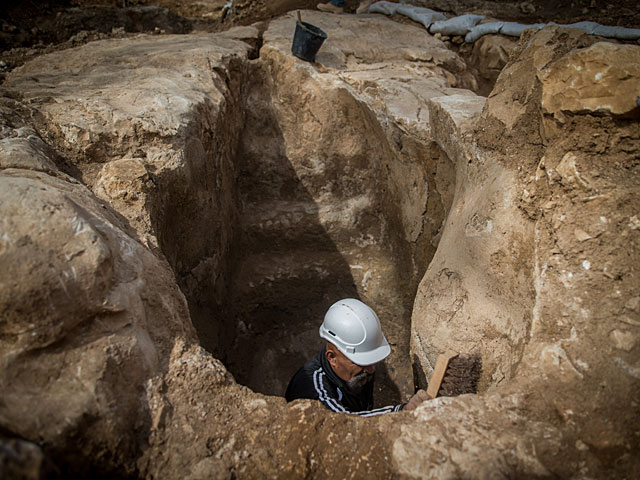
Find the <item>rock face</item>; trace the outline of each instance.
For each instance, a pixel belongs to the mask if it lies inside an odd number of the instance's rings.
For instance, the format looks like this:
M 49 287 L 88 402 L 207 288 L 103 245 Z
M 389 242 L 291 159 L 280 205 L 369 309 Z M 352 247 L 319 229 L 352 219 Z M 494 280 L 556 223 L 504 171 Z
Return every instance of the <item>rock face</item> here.
M 246 74 L 249 44 L 237 39 L 257 39 L 257 30 L 248 27 L 231 34 L 220 34 L 213 45 L 210 36 L 142 37 L 136 40 L 95 42 L 75 51 L 71 58 L 64 52 L 34 61 L 17 74 L 21 94 L 30 99 L 38 98 L 38 129 L 62 155 L 60 167 L 80 179 L 127 218 L 142 242 L 152 248 L 161 248 L 190 304 L 191 317 L 206 346 L 218 345 L 219 327 L 215 319 L 224 300 L 226 274 L 236 210 L 233 187 L 235 179 L 232 157 L 241 128 L 243 112 L 239 102 L 243 95 L 241 84 Z M 32 73 L 47 71 L 46 79 L 34 78 Z M 213 133 L 225 127 L 224 142 Z M 217 65 L 219 72 L 210 73 L 208 65 Z M 70 81 L 67 75 L 69 69 L 76 73 Z M 193 211 L 205 211 L 207 215 L 193 215 Z M 55 100 L 48 94 L 53 88 L 56 93 Z M 101 57 L 101 64 L 96 66 L 95 57 Z
M 640 89 L 633 81 L 640 76 L 640 51 L 633 45 L 617 45 L 601 42 L 586 49 L 570 53 L 560 62 L 556 62 L 539 74 L 542 85 L 542 105 L 545 113 L 551 114 L 595 112 L 622 115 L 640 111 Z
M 638 351 L 632 347 L 638 334 L 638 311 L 634 309 L 637 296 L 638 233 L 635 221 L 638 204 L 637 191 L 638 167 L 636 159 L 640 135 L 636 118 L 619 119 L 615 114 L 632 111 L 627 95 L 618 105 L 627 105 L 606 115 L 588 115 L 589 109 L 578 108 L 552 115 L 543 111 L 543 116 L 538 118 L 539 131 L 545 148 L 541 157 L 527 158 L 527 163 L 538 160 L 535 176 L 526 179 L 520 203 L 528 215 L 536 219 L 534 240 L 535 252 L 534 285 L 537 293 L 530 339 L 521 366 L 522 382 L 530 376 L 539 383 L 555 383 L 559 395 L 551 401 L 567 426 L 605 465 L 616 459 L 621 467 L 633 464 L 632 453 L 638 446 L 632 432 L 638 410 L 629 399 L 638 395 Z M 614 91 L 621 91 L 619 82 L 626 86 L 627 76 L 619 73 L 632 53 L 623 48 L 610 48 L 600 43 L 581 49 L 584 39 L 579 35 L 552 32 L 529 39 L 528 46 L 533 49 L 554 38 L 562 38 L 565 46 L 555 52 L 563 54 L 557 60 L 541 67 L 550 71 L 560 70 L 571 64 L 576 71 L 584 58 L 602 58 L 602 51 L 608 51 L 607 62 L 612 66 L 593 78 L 596 84 L 608 83 Z M 592 105 L 593 89 L 584 88 L 580 97 L 574 93 L 575 104 Z M 552 78 L 542 76 L 542 99 L 546 88 L 554 89 Z M 594 461 L 589 459 L 587 468 L 595 468 Z M 613 136 L 602 139 L 605 132 Z M 564 55 L 564 48 L 572 49 Z
M 505 67 L 473 128 L 468 131 L 473 141 L 464 142 L 459 154 L 449 153 L 459 162 L 456 195 L 439 248 L 422 282 L 414 305 L 412 348 L 428 370 L 438 353 L 449 347 L 468 354 L 482 352 L 484 389 L 527 392 L 532 414 L 543 415 L 548 408 L 558 413 L 557 424 L 575 444 L 560 443 L 563 449 L 574 449 L 570 454 L 577 469 L 581 457 L 584 472 L 595 470 L 615 457 L 621 465 L 633 465 L 632 452 L 637 448 L 629 422 L 638 416 L 636 406 L 628 404 L 628 395 L 639 387 L 633 366 L 639 361 L 631 345 L 635 345 L 637 314 L 633 309 L 636 296 L 629 284 L 637 267 L 634 213 L 637 208 L 637 163 L 633 160 L 638 144 L 637 120 L 588 115 L 589 109 L 572 105 L 590 105 L 593 89 L 568 90 L 575 98 L 569 103 L 561 97 L 552 100 L 557 109 L 542 104 L 546 91 L 561 91 L 565 78 L 546 73 L 572 69 L 579 71 L 583 59 L 609 52 L 605 77 L 593 80 L 621 87 L 629 80 L 617 70 L 626 68 L 627 49 L 600 44 L 577 32 L 559 29 L 545 29 L 536 35 L 522 38 L 515 58 Z M 440 107 L 432 119 L 464 124 L 458 112 Z M 599 460 L 584 457 L 586 451 L 598 452 Z
M 164 44 L 142 38 L 136 42 L 105 42 L 26 66 L 7 87 L 32 104 L 38 104 L 38 135 L 49 139 L 57 152 L 16 119 L 14 103 L 5 98 L 2 150 L 2 347 L 3 425 L 23 438 L 44 444 L 48 452 L 63 459 L 63 469 L 114 471 L 127 476 L 136 470 L 134 460 L 151 427 L 145 382 L 165 372 L 175 339 L 196 342 L 186 304 L 165 258 L 173 264 L 181 284 L 180 268 L 188 268 L 193 247 L 199 250 L 194 264 L 213 262 L 199 242 L 215 246 L 220 264 L 228 231 L 215 226 L 233 214 L 233 209 L 219 212 L 230 192 L 223 187 L 231 181 L 224 151 L 234 147 L 211 138 L 210 129 L 214 123 L 238 118 L 224 114 L 234 95 L 225 96 L 218 89 L 231 90 L 223 79 L 212 81 L 211 75 L 198 70 L 198 62 L 220 64 L 224 75 L 234 71 L 234 63 L 246 58 L 249 45 L 222 35 L 216 45 L 209 45 L 210 36 L 192 37 L 191 50 L 184 48 L 186 37 L 176 37 Z M 209 208 L 213 213 L 206 220 L 184 215 L 181 208 Z M 210 230 L 208 236 L 187 235 L 185 222 L 195 222 Z M 116 213 L 76 180 L 59 169 L 75 174 L 120 212 Z M 78 83 L 70 82 L 53 64 L 74 70 Z M 48 71 L 42 82 L 35 72 Z M 55 96 L 40 96 L 46 91 L 56 91 Z M 95 66 L 97 56 L 103 59 L 102 67 Z M 213 176 L 202 173 L 215 169 Z
M 517 39 L 502 35 L 486 35 L 474 42 L 470 57 L 470 64 L 477 70 L 478 88 L 479 95 L 488 95 L 492 90 L 499 75 L 509 59 L 509 56 L 517 44 Z
M 23 438 L 42 444 L 50 454 L 77 457 L 81 472 L 90 457 L 95 471 L 121 468 L 121 474 L 131 475 L 133 469 L 124 461 L 135 455 L 139 447 L 138 439 L 149 427 L 146 409 L 140 407 L 144 383 L 166 367 L 171 344 L 176 337 L 195 341 L 195 333 L 187 321 L 186 303 L 165 263 L 133 239 L 123 219 L 100 203 L 86 187 L 60 173 L 53 175 L 41 171 L 50 169 L 49 164 L 29 169 L 9 167 L 12 158 L 3 158 L 4 169 L 0 175 L 2 206 L 0 265 L 2 269 L 0 312 L 2 340 L 0 351 L 0 383 L 3 393 L 0 417 L 4 428 Z M 4 138 L 3 144 L 22 143 L 19 138 Z
M 615 88 L 627 57 L 638 51 L 602 45 L 578 32 L 553 28 L 523 37 L 487 100 L 459 87 L 466 79 L 464 62 L 421 29 L 398 25 L 388 18 L 302 14 L 330 34 L 313 65 L 289 55 L 293 15 L 268 23 L 258 59 L 251 45 L 260 44 L 259 30 L 248 26 L 221 34 L 151 37 L 99 42 L 34 60 L 12 73 L 2 87 L 0 161 L 0 416 L 2 452 L 14 452 L 3 473 L 21 471 L 36 478 L 49 468 L 64 475 L 154 478 L 363 477 L 433 478 L 624 477 L 637 470 L 638 364 L 638 164 L 639 128 L 627 101 L 591 116 L 591 86 L 542 104 L 546 92 L 558 91 L 573 65 L 608 61 L 613 66 L 597 82 Z M 439 352 L 449 348 L 482 357 L 480 394 L 431 400 L 416 410 L 367 419 L 330 413 L 316 403 L 265 396 L 237 383 L 236 379 L 263 393 L 277 394 L 301 362 L 322 346 L 316 334 L 324 309 L 339 297 L 358 295 L 378 310 L 395 353 L 381 373 L 377 402 L 400 399 L 412 392 L 411 362 L 419 384 L 425 381 Z

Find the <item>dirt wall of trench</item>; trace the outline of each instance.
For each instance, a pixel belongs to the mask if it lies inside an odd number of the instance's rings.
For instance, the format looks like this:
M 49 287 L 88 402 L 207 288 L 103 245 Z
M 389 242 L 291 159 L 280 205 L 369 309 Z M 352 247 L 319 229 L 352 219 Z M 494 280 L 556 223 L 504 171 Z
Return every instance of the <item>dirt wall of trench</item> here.
M 429 47 L 409 47 L 416 35 L 428 43 L 431 37 L 418 29 L 376 20 L 355 35 L 351 31 L 359 25 L 356 17 L 335 18 L 307 11 L 304 17 L 324 28 L 332 38 L 319 58 L 327 68 L 315 69 L 289 55 L 292 14 L 271 23 L 266 31 L 259 59 L 255 60 L 251 91 L 247 98 L 247 119 L 238 156 L 241 208 L 244 220 L 239 237 L 229 319 L 230 342 L 224 356 L 240 381 L 263 393 L 281 394 L 298 366 L 321 349 L 317 331 L 327 307 L 342 297 L 357 296 L 377 310 L 394 352 L 379 373 L 376 401 L 380 406 L 405 399 L 415 389 L 409 359 L 409 320 L 415 289 L 436 248 L 452 195 L 455 166 L 429 136 L 424 120 L 416 116 L 420 109 L 419 87 L 422 96 L 445 94 L 456 77 L 439 65 L 420 67 L 418 61 L 407 60 L 405 53 L 373 42 L 383 26 L 415 57 L 434 56 Z M 397 89 L 402 84 L 394 104 L 373 102 L 365 92 L 385 88 Z M 442 48 L 435 56 L 441 64 L 463 68 L 462 59 Z M 429 80 L 414 85 L 408 68 L 422 68 Z M 361 81 L 376 60 L 384 61 L 373 67 L 383 73 Z M 248 357 L 245 352 L 256 352 L 261 354 Z

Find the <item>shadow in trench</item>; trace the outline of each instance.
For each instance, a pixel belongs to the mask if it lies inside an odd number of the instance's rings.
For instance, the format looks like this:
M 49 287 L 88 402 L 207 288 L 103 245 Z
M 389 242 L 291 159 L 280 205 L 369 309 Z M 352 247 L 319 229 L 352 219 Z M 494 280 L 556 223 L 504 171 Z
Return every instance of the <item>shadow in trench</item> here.
M 184 151 L 189 160 L 182 169 L 168 170 L 157 176 L 158 191 L 163 193 L 153 200 L 152 217 L 163 251 L 188 302 L 190 314 L 202 346 L 225 363 L 238 382 L 264 394 L 283 395 L 293 373 L 324 346 L 317 331 L 329 306 L 341 298 L 360 298 L 378 313 L 393 353 L 377 371 L 375 406 L 402 401 L 414 390 L 408 352 L 410 321 L 415 286 L 432 254 L 429 235 L 423 235 L 424 241 L 408 249 L 397 213 L 387 211 L 384 205 L 393 205 L 395 197 L 385 198 L 386 183 L 379 176 L 389 174 L 389 167 L 380 158 L 393 158 L 383 132 L 378 132 L 355 101 L 331 120 L 369 133 L 362 150 L 353 156 L 320 152 L 286 153 L 291 147 L 291 125 L 281 127 L 272 94 L 275 86 L 257 61 L 248 87 L 231 80 L 231 95 L 223 110 L 210 119 L 204 105 L 202 120 L 190 126 Z M 225 138 L 208 126 L 212 122 L 225 124 Z M 419 159 L 425 148 L 407 145 L 405 149 Z M 440 171 L 418 173 L 424 178 L 440 175 Z M 440 224 L 438 213 L 427 208 L 431 217 Z M 324 140 L 316 142 L 318 150 L 324 148 Z M 428 197 L 440 205 L 437 194 Z
M 348 199 L 335 199 L 332 204 L 319 205 L 305 186 L 296 169 L 305 168 L 293 165 L 286 153 L 284 137 L 273 109 L 269 88 L 262 75 L 253 75 L 254 83 L 248 96 L 244 131 L 241 136 L 236 166 L 238 170 L 239 219 L 236 240 L 233 246 L 229 294 L 224 309 L 224 323 L 216 353 L 239 382 L 261 393 L 282 396 L 294 372 L 324 347 L 324 341 L 319 337 L 318 329 L 329 306 L 341 298 L 360 298 L 348 261 L 334 242 L 334 238 L 347 239 L 355 234 L 345 230 L 341 222 L 330 222 L 331 237 L 326 229 L 327 217 L 335 218 Z M 381 365 L 376 376 L 377 391 L 384 391 L 384 399 L 376 397 L 376 401 L 400 401 L 398 389 L 391 380 L 385 367 Z M 322 177 L 311 180 L 322 183 L 327 181 Z

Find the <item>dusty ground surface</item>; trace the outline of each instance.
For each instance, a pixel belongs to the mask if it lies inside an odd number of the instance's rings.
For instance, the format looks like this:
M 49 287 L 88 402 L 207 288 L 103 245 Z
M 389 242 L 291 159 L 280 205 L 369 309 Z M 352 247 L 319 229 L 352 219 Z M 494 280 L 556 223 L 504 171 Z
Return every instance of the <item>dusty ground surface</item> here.
M 47 56 L 32 48 L 10 54 L 37 57 L 6 73 L 0 99 L 0 228 L 0 437 L 3 473 L 26 478 L 69 477 L 174 478 L 343 477 L 364 478 L 632 478 L 638 468 L 638 405 L 640 298 L 637 294 L 638 254 L 639 46 L 603 42 L 575 31 L 553 28 L 522 36 L 487 99 L 468 90 L 470 69 L 456 52 L 416 27 L 387 18 L 303 13 L 332 34 L 312 65 L 290 55 L 291 14 L 261 25 L 219 33 L 168 34 L 184 22 L 163 10 L 140 10 L 124 17 L 149 34 L 127 32 L 121 18 L 101 13 L 97 17 L 112 28 L 101 42 L 78 38 L 78 49 L 63 43 Z M 332 414 L 312 402 L 287 403 L 273 395 L 312 347 L 321 309 L 345 291 L 359 295 L 379 308 L 395 350 L 412 354 L 389 364 L 388 379 L 405 395 L 409 361 L 423 383 L 440 351 L 451 348 L 483 358 L 480 394 L 438 399 L 410 412 L 369 419 Z M 295 312 L 280 308 L 289 293 L 296 299 Z M 402 26 L 391 44 L 382 33 Z M 256 12 L 267 12 L 265 4 L 255 3 Z M 272 378 L 273 368 L 290 371 Z
M 293 9 L 313 8 L 318 1 L 310 0 L 235 0 L 229 9 L 227 0 L 207 0 L 203 1 L 183 0 L 49 0 L 34 2 L 6 1 L 0 16 L 0 76 L 37 55 L 75 46 L 98 39 L 132 36 L 138 32 L 171 33 L 184 33 L 188 31 L 220 31 L 238 25 L 247 25 L 269 19 Z M 432 1 L 419 0 L 413 3 L 454 15 L 475 13 L 498 19 L 530 23 L 544 22 L 569 23 L 586 20 L 598 22 L 605 25 L 615 25 L 640 28 L 640 15 L 635 1 L 596 2 L 592 0 L 581 0 L 569 3 L 540 0 L 517 2 L 496 2 L 480 0 Z M 142 11 L 137 8 L 146 6 L 167 9 L 163 11 Z M 395 20 L 405 23 L 413 22 L 398 14 Z

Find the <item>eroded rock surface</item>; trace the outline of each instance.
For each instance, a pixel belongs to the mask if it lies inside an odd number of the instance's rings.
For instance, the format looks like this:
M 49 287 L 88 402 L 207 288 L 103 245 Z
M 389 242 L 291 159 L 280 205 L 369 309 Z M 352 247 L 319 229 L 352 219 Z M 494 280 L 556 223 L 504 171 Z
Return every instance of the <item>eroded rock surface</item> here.
M 132 42 L 104 42 L 26 66 L 6 88 L 38 114 L 35 124 L 40 136 L 23 124 L 19 103 L 4 98 L 2 154 L 2 242 L 3 281 L 2 294 L 3 344 L 2 349 L 3 425 L 23 438 L 44 444 L 48 452 L 61 458 L 64 471 L 112 471 L 131 476 L 142 445 L 152 427 L 144 383 L 166 371 L 173 342 L 181 338 L 190 344 L 197 340 L 182 293 L 177 288 L 176 277 L 183 286 L 191 278 L 190 251 L 196 264 L 222 262 L 228 230 L 218 227 L 223 219 L 233 215 L 233 208 L 221 211 L 230 192 L 223 187 L 232 180 L 224 151 L 233 150 L 233 134 L 224 143 L 212 135 L 212 125 L 241 118 L 243 109 L 233 108 L 233 82 L 242 79 L 235 77 L 234 65 L 245 62 L 250 46 L 226 34 L 212 46 L 211 36 L 175 37 L 160 46 L 151 36 Z M 213 214 L 202 218 L 185 216 L 180 208 L 190 204 L 189 210 L 209 208 Z M 209 230 L 208 236 L 192 236 L 183 222 L 195 222 Z M 215 247 L 217 261 L 208 257 L 202 243 Z M 120 212 L 97 199 L 79 178 Z M 71 77 L 53 67 L 54 63 L 76 72 Z M 217 65 L 218 73 L 202 65 Z M 192 318 L 197 319 L 199 310 L 192 308 Z M 246 29 L 235 33 L 244 38 Z M 206 288 L 206 280 L 196 286 Z
M 467 354 L 482 352 L 484 389 L 527 392 L 529 417 L 556 415 L 548 425 L 555 425 L 559 451 L 564 451 L 570 471 L 599 476 L 615 457 L 619 469 L 634 468 L 638 446 L 632 426 L 638 412 L 635 400 L 638 384 L 634 369 L 639 359 L 634 350 L 638 314 L 632 309 L 636 296 L 630 283 L 636 278 L 638 261 L 634 217 L 636 209 L 638 129 L 636 120 L 588 114 L 595 109 L 572 106 L 593 104 L 593 88 L 568 90 L 575 97 L 569 106 L 560 95 L 552 101 L 568 106 L 549 112 L 542 103 L 546 91 L 559 91 L 565 78 L 544 74 L 570 68 L 579 72 L 584 60 L 607 50 L 609 65 L 593 83 L 610 82 L 612 89 L 623 88 L 629 77 L 617 71 L 626 68 L 625 57 L 638 51 L 601 44 L 576 31 L 551 28 L 521 39 L 517 53 L 502 72 L 496 85 L 458 154 L 450 154 L 459 161 L 457 191 L 439 248 L 421 284 L 414 306 L 412 348 L 428 370 L 439 352 L 450 347 Z M 465 122 L 457 112 L 440 108 L 433 121 Z M 467 257 L 456 268 L 460 255 Z
M 2 402 L 0 417 L 4 428 L 25 439 L 41 444 L 49 454 L 77 460 L 78 471 L 114 470 L 129 476 L 133 470 L 130 459 L 138 453 L 140 437 L 149 429 L 147 409 L 142 401 L 144 381 L 166 369 L 172 342 L 177 338 L 195 341 L 195 333 L 189 322 L 186 303 L 168 266 L 135 240 L 122 218 L 96 199 L 86 187 L 68 177 L 20 168 L 4 168 L 0 174 L 2 209 L 0 262 L 2 269 L 0 313 L 2 340 L 0 351 Z
M 518 39 L 502 35 L 485 35 L 473 43 L 472 49 L 469 55 L 469 63 L 477 72 L 476 76 L 478 84 L 478 93 L 481 95 L 488 95 L 492 90 L 499 75 L 509 59 L 509 56 L 517 44 Z
M 634 81 L 640 74 L 640 52 L 637 47 L 629 45 L 619 45 L 603 42 L 599 42 L 588 48 L 567 54 L 562 60 L 553 64 L 539 74 L 542 85 L 542 105 L 545 113 L 551 114 L 595 112 L 622 115 L 640 111 L 640 95 Z
M 127 218 L 141 241 L 152 248 L 161 248 L 190 304 L 191 316 L 201 339 L 208 346 L 217 345 L 220 327 L 214 319 L 226 293 L 224 285 L 236 212 L 233 187 L 235 180 L 232 158 L 241 129 L 243 114 L 241 103 L 247 71 L 247 57 L 258 34 L 256 29 L 247 27 L 213 37 L 206 35 L 162 37 L 144 36 L 134 40 L 111 40 L 91 43 L 70 53 L 66 51 L 38 59 L 16 72 L 7 89 L 14 90 L 19 84 L 19 95 L 37 109 L 37 124 L 40 132 L 61 154 L 57 160 L 60 168 L 80 179 Z
M 0 256 L 0 423 L 43 465 L 45 454 L 61 472 L 163 478 L 365 477 L 432 478 L 620 477 L 637 471 L 638 369 L 638 210 L 637 119 L 571 107 L 545 112 L 541 99 L 577 60 L 605 48 L 580 33 L 554 28 L 524 37 L 487 100 L 457 87 L 466 85 L 464 63 L 426 33 L 379 17 L 335 16 L 303 12 L 331 35 L 313 65 L 289 55 L 293 15 L 272 21 L 265 31 L 259 59 L 250 61 L 259 33 L 250 27 L 213 35 L 150 37 L 99 42 L 31 62 L 10 75 L 2 97 Z M 213 351 L 252 386 L 274 394 L 312 348 L 322 309 L 346 291 L 362 297 L 379 311 L 396 353 L 386 369 L 386 384 L 398 397 L 410 391 L 409 360 L 423 381 L 438 353 L 448 348 L 482 356 L 481 394 L 431 400 L 416 410 L 367 419 L 330 413 L 315 403 L 262 395 L 238 384 Z M 617 66 L 622 49 L 605 56 Z M 602 81 L 616 85 L 615 75 Z

